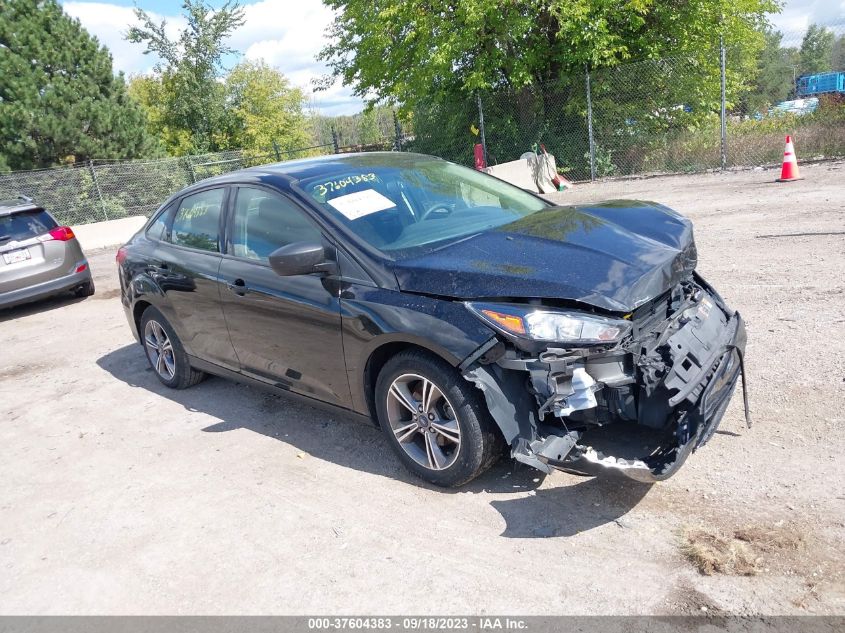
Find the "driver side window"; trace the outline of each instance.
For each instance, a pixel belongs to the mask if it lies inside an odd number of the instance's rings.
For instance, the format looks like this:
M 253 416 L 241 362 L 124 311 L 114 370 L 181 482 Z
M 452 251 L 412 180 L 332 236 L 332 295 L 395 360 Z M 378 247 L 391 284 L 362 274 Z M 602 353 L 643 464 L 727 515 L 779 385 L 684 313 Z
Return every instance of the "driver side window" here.
M 266 263 L 270 254 L 281 246 L 302 241 L 317 242 L 321 241 L 321 232 L 303 212 L 291 202 L 282 196 L 262 189 L 247 187 L 238 187 L 231 239 L 231 255 Z

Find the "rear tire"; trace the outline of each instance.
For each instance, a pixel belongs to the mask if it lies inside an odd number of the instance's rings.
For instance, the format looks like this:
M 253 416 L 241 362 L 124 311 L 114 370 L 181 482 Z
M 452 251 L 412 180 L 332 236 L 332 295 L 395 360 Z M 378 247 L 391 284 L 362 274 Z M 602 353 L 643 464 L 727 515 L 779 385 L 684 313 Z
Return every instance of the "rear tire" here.
M 143 312 L 140 323 L 140 332 L 142 343 L 149 363 L 157 377 L 164 385 L 174 389 L 185 389 L 201 382 L 207 375 L 203 372 L 191 368 L 187 354 L 178 337 L 172 327 L 159 310 L 151 305 Z
M 376 410 L 379 423 L 394 451 L 408 469 L 422 479 L 438 486 L 453 487 L 467 483 L 489 468 L 501 454 L 501 437 L 487 410 L 480 392 L 464 380 L 457 370 L 441 359 L 418 350 L 409 350 L 396 355 L 385 364 L 378 376 L 375 390 Z
M 95 285 L 92 278 L 85 282 L 79 287 L 74 290 L 74 295 L 79 298 L 89 297 L 95 294 Z

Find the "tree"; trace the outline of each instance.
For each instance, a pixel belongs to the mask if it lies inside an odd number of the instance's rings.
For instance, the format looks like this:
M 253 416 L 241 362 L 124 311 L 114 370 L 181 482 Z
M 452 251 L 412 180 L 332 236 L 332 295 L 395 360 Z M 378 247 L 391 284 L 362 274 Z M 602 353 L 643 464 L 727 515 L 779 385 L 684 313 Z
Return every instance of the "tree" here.
M 813 24 L 808 29 L 803 38 L 799 53 L 800 63 L 800 70 L 802 74 L 812 74 L 831 70 L 831 65 L 835 36 L 832 32 L 821 26 Z
M 96 158 L 129 158 L 147 156 L 159 150 L 155 139 L 147 134 L 143 110 L 128 96 L 122 75 L 114 76 L 111 55 L 77 21 L 65 14 L 56 0 L 0 0 L 0 164 L 12 169 L 29 169 Z
M 164 81 L 161 76 L 147 75 L 130 76 L 128 83 L 128 93 L 145 111 L 149 133 L 159 140 L 170 155 L 178 156 L 190 154 L 194 149 L 194 141 L 191 130 L 177 125 L 172 125 L 172 120 L 167 109 L 168 105 L 176 97 L 167 94 Z M 168 83 L 169 88 L 173 87 L 173 83 Z
M 692 0 L 681 2 L 666 0 L 515 0 L 505 3 L 495 0 L 456 0 L 450 3 L 433 3 L 428 0 L 325 0 L 337 14 L 330 28 L 331 43 L 321 51 L 321 58 L 329 63 L 334 77 L 340 77 L 358 96 L 397 100 L 408 108 L 419 100 L 425 101 L 434 94 L 457 90 L 465 93 L 480 89 L 516 88 L 552 83 L 565 74 L 582 71 L 586 64 L 595 68 L 613 66 L 628 59 L 654 59 L 667 56 L 686 56 L 699 61 L 702 67 L 718 69 L 718 56 L 713 54 L 720 32 L 734 49 L 734 56 L 744 66 L 736 69 L 733 80 L 741 81 L 745 71 L 754 67 L 756 54 L 764 43 L 760 29 L 767 13 L 779 9 L 776 0 Z
M 395 130 L 393 118 L 394 112 L 393 108 L 385 106 L 374 106 L 352 115 L 325 116 L 313 110 L 310 115 L 314 138 L 317 144 L 329 144 L 333 143 L 332 130 L 334 130 L 339 146 L 349 146 L 366 145 L 395 140 Z
M 747 110 L 753 112 L 766 110 L 770 106 L 779 102 L 786 100 L 794 89 L 794 76 L 796 69 L 800 65 L 798 50 L 794 48 L 782 47 L 782 33 L 766 27 L 764 32 L 765 38 L 765 46 L 760 54 L 755 84 L 751 90 L 747 99 Z
M 833 44 L 831 58 L 831 70 L 836 71 L 845 71 L 845 35 L 840 35 Z
M 302 91 L 291 86 L 287 78 L 281 72 L 260 61 L 239 63 L 226 77 L 224 86 L 227 123 L 226 129 L 227 139 L 219 141 L 230 147 L 262 152 L 269 152 L 275 142 L 282 151 L 300 148 L 310 145 L 310 132 L 303 107 L 304 99 Z
M 359 124 L 359 144 L 371 144 L 382 140 L 382 135 L 379 128 L 378 113 L 375 107 L 365 109 L 360 115 Z
M 235 51 L 224 44 L 232 32 L 243 24 L 243 10 L 235 0 L 229 0 L 216 11 L 201 0 L 185 0 L 182 6 L 187 25 L 173 40 L 166 33 L 166 22 L 156 24 L 146 12 L 136 7 L 135 13 L 142 26 L 129 28 L 126 38 L 129 42 L 146 44 L 145 54 L 155 53 L 159 59 L 154 68 L 159 85 L 139 84 L 137 93 L 154 92 L 160 100 L 147 108 L 159 111 L 152 116 L 172 153 L 194 153 L 222 149 L 217 131 L 225 126 L 224 93 L 223 85 L 217 81 L 223 72 L 223 57 Z

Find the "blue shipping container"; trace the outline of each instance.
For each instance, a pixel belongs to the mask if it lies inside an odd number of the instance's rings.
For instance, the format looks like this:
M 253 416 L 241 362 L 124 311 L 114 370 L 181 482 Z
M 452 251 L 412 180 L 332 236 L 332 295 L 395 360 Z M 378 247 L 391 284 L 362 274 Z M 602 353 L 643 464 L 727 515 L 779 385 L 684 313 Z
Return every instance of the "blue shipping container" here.
M 802 76 L 797 81 L 797 95 L 800 97 L 830 93 L 845 93 L 845 72 L 831 72 Z

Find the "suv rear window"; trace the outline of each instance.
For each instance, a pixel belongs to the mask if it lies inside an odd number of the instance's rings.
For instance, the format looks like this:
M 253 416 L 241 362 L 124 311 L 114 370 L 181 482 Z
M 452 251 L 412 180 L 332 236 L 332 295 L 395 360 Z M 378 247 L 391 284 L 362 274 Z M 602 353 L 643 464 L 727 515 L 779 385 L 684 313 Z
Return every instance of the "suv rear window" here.
M 18 211 L 8 215 L 0 215 L 0 243 L 11 241 L 19 241 L 31 238 L 46 233 L 52 229 L 57 227 L 57 223 L 44 210 Z

